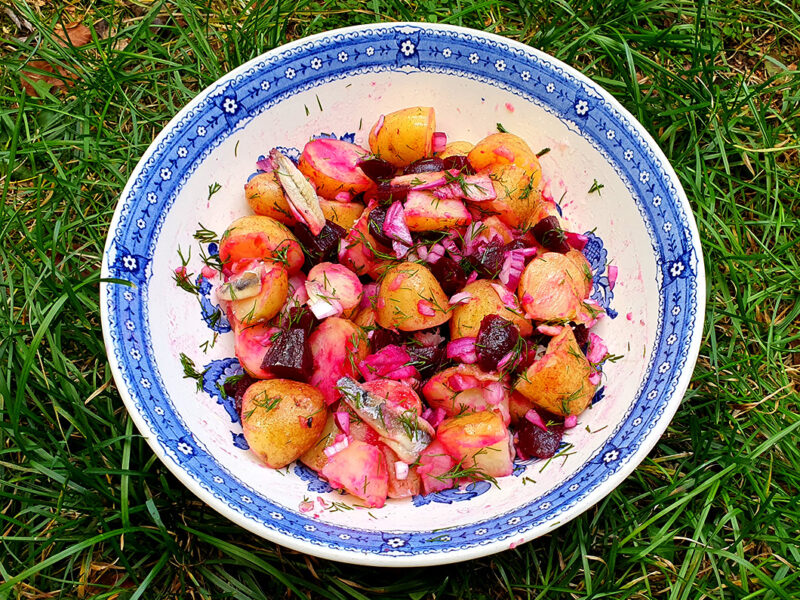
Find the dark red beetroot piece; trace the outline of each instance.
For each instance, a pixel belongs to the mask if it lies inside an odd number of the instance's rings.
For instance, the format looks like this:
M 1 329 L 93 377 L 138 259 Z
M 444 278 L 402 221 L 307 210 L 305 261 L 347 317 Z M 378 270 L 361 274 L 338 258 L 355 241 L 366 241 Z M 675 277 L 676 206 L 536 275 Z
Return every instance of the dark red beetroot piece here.
M 493 238 L 477 256 L 470 257 L 470 261 L 481 276 L 489 278 L 496 278 L 502 267 L 505 257 L 505 244 L 498 238 Z
M 449 170 L 457 170 L 466 175 L 470 175 L 475 174 L 475 170 L 468 161 L 467 157 L 464 155 L 452 155 L 443 159 L 444 169 Z
M 317 236 L 314 236 L 310 229 L 305 225 L 301 223 L 297 223 L 294 227 L 294 233 L 311 258 L 318 261 L 323 261 L 329 259 L 334 260 L 337 255 L 339 240 L 346 236 L 347 232 L 340 226 L 326 219 L 326 224 Z
M 369 232 L 375 239 L 379 243 L 390 249 L 392 246 L 392 241 L 383 231 L 383 227 L 387 212 L 388 207 L 384 206 L 377 206 L 370 211 L 368 221 Z
M 245 373 L 238 375 L 227 378 L 223 385 L 223 389 L 226 396 L 234 399 L 234 406 L 237 413 L 241 415 L 242 398 L 248 387 L 257 381 L 257 380 Z
M 430 346 L 423 346 L 415 344 L 407 344 L 405 348 L 412 360 L 413 364 L 424 378 L 434 374 L 440 367 L 446 356 L 446 352 L 444 347 Z
M 278 320 L 278 326 L 282 329 L 293 329 L 298 328 L 304 330 L 308 338 L 313 330 L 320 322 L 306 306 L 294 306 L 289 309 L 288 314 L 282 314 Z
M 548 428 L 546 432 L 526 419 L 523 419 L 517 428 L 518 439 L 516 445 L 520 453 L 527 458 L 534 458 L 545 459 L 554 456 L 557 452 L 563 436 L 564 429 L 562 425 L 553 425 Z
M 404 201 L 411 186 L 393 186 L 387 181 L 382 181 L 378 183 L 376 191 L 371 195 L 382 205 L 390 205 L 393 201 L 397 200 Z
M 377 158 L 363 160 L 358 162 L 357 166 L 360 167 L 366 176 L 376 182 L 379 182 L 389 180 L 393 178 L 395 173 L 395 167 L 390 163 L 384 160 Z
M 532 232 L 536 240 L 547 250 L 564 254 L 568 252 L 571 247 L 568 242 L 560 225 L 558 218 L 554 216 L 550 216 L 541 220 L 532 228 Z
M 308 337 L 304 329 L 294 328 L 279 332 L 273 341 L 262 362 L 262 369 L 267 370 L 279 378 L 292 379 L 298 381 L 307 381 L 313 370 L 313 361 Z
M 448 256 L 444 256 L 434 263 L 427 265 L 431 272 L 440 284 L 444 292 L 449 296 L 453 295 L 462 289 L 466 283 L 467 277 L 460 265 Z
M 432 157 L 430 158 L 423 158 L 411 163 L 403 170 L 403 174 L 419 174 L 423 173 L 441 171 L 445 169 L 443 160 L 437 157 Z
M 381 349 L 389 345 L 402 345 L 404 340 L 404 336 L 398 332 L 385 329 L 378 327 L 372 331 L 372 334 L 370 340 L 370 345 L 372 353 L 376 353 Z
M 582 348 L 588 343 L 589 336 L 589 332 L 585 325 L 581 324 L 572 324 L 573 333 L 574 333 L 577 344 Z
M 485 371 L 496 370 L 500 361 L 515 348 L 520 337 L 517 327 L 511 322 L 495 314 L 484 316 L 481 322 L 475 344 L 479 367 Z

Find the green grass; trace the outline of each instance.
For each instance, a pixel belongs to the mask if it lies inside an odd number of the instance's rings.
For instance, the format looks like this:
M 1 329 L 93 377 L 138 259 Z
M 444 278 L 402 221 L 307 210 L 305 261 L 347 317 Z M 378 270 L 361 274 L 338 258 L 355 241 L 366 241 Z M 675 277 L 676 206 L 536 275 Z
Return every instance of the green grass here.
M 54 2 L 15 2 L 13 11 L 33 24 L 34 33 L 20 30 L 4 11 L 0 19 L 0 464 L 0 598 L 216 599 L 223 598 L 665 598 L 800 598 L 800 429 L 798 385 L 800 378 L 800 160 L 798 156 L 800 117 L 800 10 L 796 2 L 689 2 L 658 0 L 546 2 L 396 0 L 292 2 L 74 0 L 63 15 Z M 522 547 L 467 564 L 396 571 L 347 566 L 297 554 L 250 535 L 206 507 L 168 473 L 133 429 L 111 379 L 101 336 L 98 305 L 99 266 L 108 223 L 125 180 L 156 133 L 194 94 L 231 68 L 287 40 L 339 26 L 384 20 L 427 20 L 476 27 L 528 43 L 575 66 L 610 90 L 653 134 L 676 168 L 694 209 L 704 247 L 708 280 L 708 308 L 701 356 L 685 402 L 655 450 L 616 491 L 571 524 Z M 20 86 L 20 71 L 32 58 L 63 66 L 76 82 L 30 97 Z M 56 45 L 52 31 L 61 20 L 103 26 L 86 47 Z

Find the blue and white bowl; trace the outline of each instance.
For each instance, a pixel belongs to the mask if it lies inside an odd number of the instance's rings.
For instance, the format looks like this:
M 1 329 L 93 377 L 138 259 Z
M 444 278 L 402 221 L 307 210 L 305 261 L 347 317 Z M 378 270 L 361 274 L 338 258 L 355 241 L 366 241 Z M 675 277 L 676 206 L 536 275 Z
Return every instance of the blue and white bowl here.
M 661 436 L 679 405 L 689 382 L 701 339 L 705 288 L 701 248 L 689 204 L 667 159 L 641 125 L 603 89 L 568 66 L 528 46 L 478 31 L 431 24 L 395 24 L 354 27 L 314 36 L 280 47 L 232 71 L 200 94 L 167 125 L 137 165 L 116 208 L 104 255 L 102 277 L 128 281 L 101 285 L 103 331 L 115 380 L 132 418 L 159 458 L 202 500 L 243 527 L 277 543 L 318 556 L 353 563 L 392 566 L 430 565 L 465 560 L 516 546 L 558 528 L 603 498 L 639 464 Z M 256 159 L 275 146 L 300 148 L 312 135 L 331 134 L 366 145 L 368 130 L 381 114 L 416 104 L 435 107 L 438 128 L 454 140 L 477 141 L 501 125 L 526 139 L 534 150 L 551 149 L 541 160 L 545 177 L 573 230 L 594 231 L 586 251 L 596 276 L 593 296 L 613 315 L 597 325 L 611 352 L 625 357 L 605 368 L 602 390 L 565 439 L 569 444 L 558 459 L 517 464 L 514 475 L 501 479 L 499 489 L 484 482 L 411 500 L 391 501 L 379 510 L 363 510 L 300 465 L 274 472 L 248 452 L 235 411 L 216 386 L 239 369 L 226 319 L 216 319 L 210 283 L 200 276 L 200 251 L 213 255 L 215 246 L 193 239 L 200 224 L 220 234 L 234 218 L 249 213 L 242 185 L 255 170 Z M 192 247 L 189 269 L 204 295 L 199 299 L 175 286 L 172 274 Z M 200 382 L 183 377 L 182 353 L 204 374 Z M 609 286 L 607 260 L 620 269 L 616 287 Z

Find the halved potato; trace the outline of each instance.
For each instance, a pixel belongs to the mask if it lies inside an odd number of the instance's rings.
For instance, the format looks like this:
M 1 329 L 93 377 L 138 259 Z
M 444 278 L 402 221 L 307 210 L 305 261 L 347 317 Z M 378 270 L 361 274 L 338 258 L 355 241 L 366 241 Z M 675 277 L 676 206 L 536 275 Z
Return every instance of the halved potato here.
M 316 388 L 307 384 L 285 379 L 272 379 L 254 383 L 246 391 L 242 400 L 242 422 L 243 432 L 251 450 L 271 468 L 282 468 L 309 450 L 318 440 L 324 428 L 327 417 L 327 409 L 322 395 Z

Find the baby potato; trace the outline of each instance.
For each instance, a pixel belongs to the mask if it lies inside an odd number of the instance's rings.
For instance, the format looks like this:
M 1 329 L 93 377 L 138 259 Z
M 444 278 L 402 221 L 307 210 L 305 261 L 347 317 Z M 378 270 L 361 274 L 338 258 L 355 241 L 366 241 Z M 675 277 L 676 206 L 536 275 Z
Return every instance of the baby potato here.
M 451 316 L 448 304 L 448 298 L 444 293 L 439 283 L 427 267 L 416 263 L 404 262 L 387 269 L 379 288 L 377 299 L 377 322 L 381 327 L 406 331 L 415 331 L 437 326 L 449 320 Z
M 522 316 L 522 308 L 513 311 L 506 307 L 492 284 L 496 283 L 482 278 L 464 286 L 463 291 L 471 294 L 472 298 L 467 302 L 456 306 L 453 311 L 453 316 L 450 322 L 451 339 L 457 339 L 463 337 L 473 337 L 477 336 L 482 319 L 487 315 L 496 314 L 513 323 L 518 327 L 520 335 L 526 337 L 532 333 L 532 325 L 529 319 Z
M 537 407 L 557 415 L 578 415 L 586 409 L 595 393 L 597 386 L 589 380 L 594 370 L 578 345 L 571 328 L 564 326 L 559 334 L 551 338 L 544 356 L 532 364 L 516 383 L 515 390 Z
M 324 450 L 335 442 L 336 436 L 341 433 L 335 421 L 334 415 L 328 411 L 328 416 L 323 429 L 318 440 L 304 453 L 298 459 L 307 466 L 317 472 L 321 470 L 328 461 L 327 455 L 325 455 Z
M 229 268 L 234 263 L 241 260 L 256 259 L 265 259 L 270 260 L 281 259 L 286 265 L 290 275 L 298 272 L 304 263 L 304 256 L 300 243 L 290 230 L 282 223 L 268 216 L 254 215 L 239 218 L 231 224 L 221 237 L 219 247 L 219 256 L 224 266 Z
M 498 164 L 489 167 L 488 172 L 492 182 L 496 198 L 492 200 L 471 204 L 471 208 L 484 214 L 497 215 L 498 219 L 510 227 L 515 228 L 523 228 L 537 222 L 537 218 L 542 211 L 541 193 L 535 181 L 530 178 L 525 170 L 512 164 Z
M 358 275 L 368 275 L 373 278 L 377 278 L 384 268 L 386 261 L 378 257 L 375 253 L 387 254 L 392 251 L 379 244 L 369 231 L 369 213 L 377 206 L 377 202 L 371 201 L 355 223 L 341 243 L 339 255 L 340 263 L 346 266 Z
M 242 400 L 242 424 L 244 436 L 253 452 L 270 467 L 277 469 L 285 466 L 298 458 L 310 449 L 319 439 L 324 429 L 327 417 L 327 409 L 321 392 L 312 386 L 307 384 L 285 379 L 272 379 L 254 383 L 246 391 Z
M 319 138 L 310 141 L 305 145 L 298 164 L 298 169 L 315 185 L 317 193 L 324 198 L 333 199 L 340 193 L 356 194 L 367 191 L 375 186 L 374 182 L 364 174 L 357 164 L 364 156 L 369 155 L 368 151 L 354 144 L 340 140 L 324 138 Z
M 252 210 L 258 215 L 270 217 L 286 225 L 294 225 L 296 220 L 292 213 L 282 187 L 274 171 L 259 173 L 247 182 L 244 187 L 246 199 Z
M 448 143 L 443 151 L 436 156 L 438 156 L 443 159 L 452 156 L 461 155 L 466 156 L 475 147 L 471 142 L 463 141 L 454 141 Z
M 435 128 L 435 116 L 434 109 L 429 107 L 411 107 L 384 115 L 373 127 L 369 135 L 369 145 L 372 153 L 387 161 L 397 167 L 405 167 L 415 161 L 432 155 L 432 138 Z
M 525 314 L 536 321 L 549 322 L 562 322 L 574 320 L 582 302 L 591 290 L 592 277 L 588 262 L 575 255 L 546 252 L 532 259 L 523 272 L 518 287 L 518 292 Z
M 410 231 L 418 232 L 425 231 L 444 231 L 468 225 L 472 222 L 472 217 L 460 199 L 439 199 L 430 191 L 413 191 L 408 192 L 404 207 L 407 225 Z
M 350 230 L 354 225 L 363 212 L 365 208 L 363 204 L 356 202 L 342 202 L 320 198 L 320 206 L 326 219 L 338 225 L 346 230 Z
M 468 154 L 468 159 L 473 168 L 479 171 L 495 165 L 505 165 L 512 164 L 524 170 L 527 177 L 532 177 L 534 181 L 534 187 L 538 185 L 541 178 L 541 170 L 537 156 L 523 139 L 513 134 L 498 132 L 490 135 L 478 142 Z

